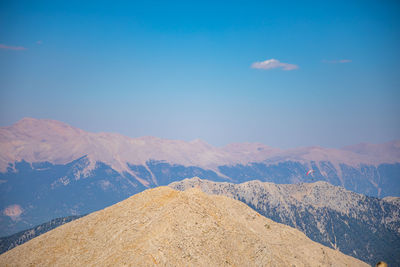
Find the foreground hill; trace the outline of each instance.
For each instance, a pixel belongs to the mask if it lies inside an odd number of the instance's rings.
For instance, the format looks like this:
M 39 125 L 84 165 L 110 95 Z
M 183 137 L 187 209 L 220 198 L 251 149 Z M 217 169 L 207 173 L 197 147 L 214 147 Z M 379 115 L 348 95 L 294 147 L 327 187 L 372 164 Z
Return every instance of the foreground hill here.
M 90 213 L 116 203 L 145 189 L 168 184 L 189 177 L 198 176 L 208 180 L 238 183 L 256 179 L 264 182 L 287 183 L 313 182 L 319 180 L 342 186 L 349 190 L 376 197 L 400 196 L 400 142 L 396 141 L 383 144 L 362 144 L 339 149 L 331 149 L 319 147 L 309 147 L 283 150 L 256 143 L 231 144 L 224 147 L 214 147 L 200 140 L 188 142 L 150 137 L 130 138 L 119 134 L 105 133 L 90 133 L 58 121 L 26 118 L 10 126 L 0 128 L 0 236 L 6 236 L 35 226 L 55 218 Z M 305 175 L 310 168 L 314 170 L 313 175 Z
M 154 265 L 191 266 L 253 266 L 257 265 L 280 266 L 289 266 L 293 264 L 297 266 L 367 266 L 367 264 L 340 252 L 323 246 L 310 240 L 298 230 L 275 222 L 260 215 L 241 202 L 222 196 L 212 196 L 195 189 L 184 192 L 176 191 L 167 187 L 160 187 L 143 192 L 112 206 L 61 226 L 5 253 L 0 256 L 0 265 L 17 266 L 54 266 L 121 265 L 144 266 Z
M 374 198 L 348 191 L 341 187 L 334 186 L 324 182 L 317 182 L 309 184 L 283 184 L 263 183 L 259 181 L 252 181 L 240 184 L 220 183 L 193 178 L 170 184 L 171 189 L 184 190 L 199 186 L 205 193 L 223 195 L 240 200 L 252 207 L 261 214 L 278 222 L 294 227 L 303 232 L 311 239 L 329 247 L 338 249 L 344 253 L 360 259 L 373 265 L 382 259 L 394 266 L 400 266 L 400 207 L 398 198 L 388 198 L 384 200 Z

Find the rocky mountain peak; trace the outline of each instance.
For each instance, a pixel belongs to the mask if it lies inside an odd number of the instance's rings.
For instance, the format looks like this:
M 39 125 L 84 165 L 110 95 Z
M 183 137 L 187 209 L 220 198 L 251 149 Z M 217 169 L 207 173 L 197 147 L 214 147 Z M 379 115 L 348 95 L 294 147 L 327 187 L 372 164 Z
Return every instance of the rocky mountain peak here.
M 7 252 L 0 256 L 0 262 L 6 265 L 17 266 L 38 265 L 42 266 L 57 265 L 79 266 L 86 265 L 123 265 L 146 266 L 152 265 L 195 266 L 238 266 L 261 265 L 286 266 L 293 264 L 297 266 L 369 266 L 363 262 L 312 241 L 296 229 L 277 223 L 260 215 L 241 202 L 222 196 L 207 195 L 197 188 L 182 192 L 166 187 L 160 187 L 155 189 L 147 190 L 128 199 L 112 206 L 61 226 Z
M 241 200 L 265 216 L 282 223 L 295 227 L 308 235 L 311 239 L 373 264 L 383 259 L 394 266 L 398 265 L 400 261 L 395 255 L 399 255 L 400 249 L 400 197 L 388 197 L 381 199 L 369 197 L 346 190 L 342 187 L 334 186 L 326 182 L 319 181 L 312 183 L 286 184 L 275 184 L 256 180 L 237 184 L 204 180 L 196 177 L 169 184 L 173 188 L 179 190 L 186 190 L 194 187 L 201 189 L 209 194 L 222 195 Z

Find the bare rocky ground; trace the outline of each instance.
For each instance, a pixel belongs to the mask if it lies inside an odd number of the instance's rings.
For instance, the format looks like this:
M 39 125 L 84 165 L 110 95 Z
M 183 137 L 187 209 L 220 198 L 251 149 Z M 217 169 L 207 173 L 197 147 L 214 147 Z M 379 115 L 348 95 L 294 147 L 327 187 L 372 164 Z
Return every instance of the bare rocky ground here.
M 59 227 L 5 253 L 0 256 L 0 266 L 9 266 L 150 266 L 154 265 L 167 266 L 368 266 L 366 263 L 312 241 L 301 232 L 293 228 L 275 222 L 262 216 L 243 203 L 223 196 L 208 195 L 196 188 L 182 192 L 166 187 L 159 187 L 142 192 L 114 205 Z
M 400 266 L 400 202 L 398 197 L 387 197 L 383 199 L 374 198 L 348 191 L 342 187 L 334 186 L 326 182 L 319 181 L 314 183 L 284 184 L 264 183 L 256 180 L 238 184 L 213 182 L 196 177 L 169 184 L 171 188 L 178 190 L 185 190 L 196 187 L 209 194 L 221 195 L 240 200 L 251 207 L 262 215 L 275 221 L 295 228 L 303 232 L 311 239 L 321 244 L 335 249 L 373 265 L 382 260 L 386 261 L 392 266 Z

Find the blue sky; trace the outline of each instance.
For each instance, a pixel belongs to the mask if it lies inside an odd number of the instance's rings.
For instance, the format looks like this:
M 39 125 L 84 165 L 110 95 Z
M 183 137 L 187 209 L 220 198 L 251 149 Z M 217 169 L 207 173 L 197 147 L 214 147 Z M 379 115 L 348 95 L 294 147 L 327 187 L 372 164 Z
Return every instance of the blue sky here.
M 199 138 L 218 146 L 233 142 L 261 142 L 268 145 L 283 148 L 314 145 L 337 147 L 362 142 L 382 143 L 400 138 L 400 17 L 400 5 L 395 1 L 219 1 L 108 1 L 0 1 L 0 126 L 9 125 L 24 117 L 47 118 L 59 120 L 88 131 L 116 132 L 133 137 L 149 135 L 173 139 L 191 140 Z

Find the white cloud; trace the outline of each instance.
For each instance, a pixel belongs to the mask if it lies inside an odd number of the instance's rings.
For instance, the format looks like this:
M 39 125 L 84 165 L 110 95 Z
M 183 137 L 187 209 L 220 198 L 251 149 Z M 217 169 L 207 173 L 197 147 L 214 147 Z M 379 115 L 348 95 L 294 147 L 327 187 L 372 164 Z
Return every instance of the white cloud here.
M 280 62 L 279 60 L 273 59 L 269 59 L 261 62 L 254 62 L 251 66 L 251 68 L 258 69 L 271 70 L 269 69 L 281 68 L 281 69 L 286 71 L 298 69 L 299 68 L 298 65 Z
M 21 46 L 13 46 L 2 44 L 0 44 L 0 49 L 11 50 L 26 50 L 26 48 Z
M 324 60 L 321 62 L 326 63 L 335 64 L 348 63 L 352 62 L 352 60 L 346 59 L 341 59 L 339 60 Z

